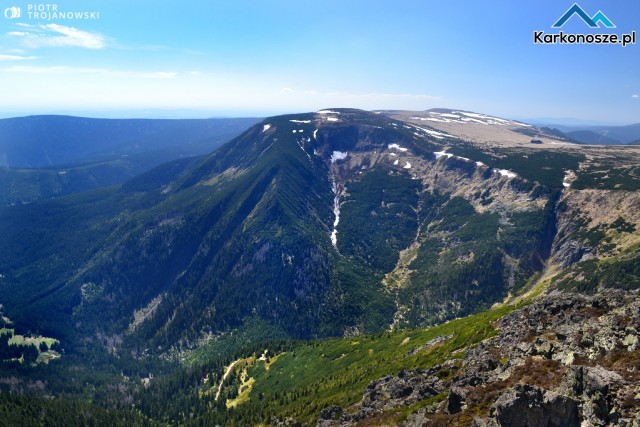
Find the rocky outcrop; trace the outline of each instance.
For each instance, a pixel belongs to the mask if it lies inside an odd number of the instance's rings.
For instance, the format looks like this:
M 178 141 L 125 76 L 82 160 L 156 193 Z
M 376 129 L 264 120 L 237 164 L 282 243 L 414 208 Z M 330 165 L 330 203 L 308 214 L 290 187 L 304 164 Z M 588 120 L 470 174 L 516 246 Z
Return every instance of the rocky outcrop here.
M 578 402 L 573 398 L 525 384 L 517 384 L 514 388 L 501 395 L 491 409 L 491 425 L 506 426 L 539 427 L 539 426 L 566 427 L 579 426 Z
M 326 426 L 377 425 L 381 415 L 421 402 L 426 403 L 413 413 L 390 424 L 409 426 L 440 425 L 510 426 L 640 426 L 640 350 L 638 344 L 638 331 L 640 327 L 640 301 L 638 293 L 608 290 L 591 296 L 553 292 L 529 306 L 512 312 L 497 322 L 499 335 L 467 350 L 463 360 L 452 360 L 426 371 L 401 372 L 398 376 L 389 376 L 370 383 L 360 403 L 346 410 L 335 407 L 322 412 L 318 425 Z M 442 381 L 439 374 L 445 368 L 455 374 Z
M 402 371 L 396 376 L 387 376 L 372 382 L 368 385 L 361 403 L 349 411 L 345 411 L 336 406 L 324 409 L 319 416 L 318 426 L 328 427 L 333 426 L 348 426 L 355 425 L 361 421 L 381 414 L 390 408 L 397 408 L 410 405 L 437 395 L 445 391 L 446 387 L 442 380 L 435 375 L 442 368 L 438 366 L 426 371 L 421 370 L 409 371 Z
M 557 233 L 552 249 L 551 263 L 566 268 L 578 262 L 613 253 L 620 253 L 627 248 L 632 247 L 640 242 L 640 234 L 632 232 L 640 228 L 640 193 L 629 191 L 590 189 L 585 189 L 577 191 L 570 189 L 564 193 L 557 210 Z

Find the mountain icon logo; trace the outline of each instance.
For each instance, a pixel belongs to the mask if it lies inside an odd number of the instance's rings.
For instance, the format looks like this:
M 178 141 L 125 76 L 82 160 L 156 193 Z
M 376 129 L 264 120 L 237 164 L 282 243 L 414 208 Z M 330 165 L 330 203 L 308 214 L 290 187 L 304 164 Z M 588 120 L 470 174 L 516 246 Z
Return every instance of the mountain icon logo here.
M 601 11 L 598 11 L 592 18 L 575 2 L 574 5 L 567 10 L 552 27 L 555 28 L 562 28 L 574 15 L 578 15 L 590 28 L 600 28 L 600 24 L 607 28 L 616 28 L 612 21 Z

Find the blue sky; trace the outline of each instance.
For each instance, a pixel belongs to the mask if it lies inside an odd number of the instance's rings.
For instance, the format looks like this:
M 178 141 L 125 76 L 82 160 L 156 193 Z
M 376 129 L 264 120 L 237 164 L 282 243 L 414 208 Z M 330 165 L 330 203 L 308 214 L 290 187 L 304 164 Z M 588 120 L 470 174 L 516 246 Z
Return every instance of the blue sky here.
M 575 1 L 545 0 L 428 1 L 424 0 L 230 1 L 66 0 L 49 3 L 31 3 L 27 0 L 2 0 L 0 14 L 0 115 L 59 113 L 112 117 L 223 116 L 265 115 L 316 110 L 327 107 L 354 107 L 368 109 L 425 109 L 437 107 L 459 108 L 514 118 L 568 118 L 607 123 L 640 123 L 640 46 L 533 45 L 533 31 L 558 32 L 550 27 Z M 566 32 L 622 34 L 640 30 L 640 3 L 636 0 L 582 0 L 579 4 L 591 16 L 601 9 L 618 28 L 589 30 L 576 16 L 562 29 Z M 41 19 L 27 14 L 40 4 L 55 5 L 58 12 L 96 12 L 95 19 Z M 11 7 L 21 8 L 21 18 L 8 19 L 12 14 Z

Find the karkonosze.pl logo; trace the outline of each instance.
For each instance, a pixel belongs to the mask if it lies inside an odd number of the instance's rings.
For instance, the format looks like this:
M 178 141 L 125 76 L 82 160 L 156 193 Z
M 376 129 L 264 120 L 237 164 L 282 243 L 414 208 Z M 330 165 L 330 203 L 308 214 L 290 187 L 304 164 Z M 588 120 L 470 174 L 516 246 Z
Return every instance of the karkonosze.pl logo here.
M 588 34 L 578 34 L 566 33 L 562 31 L 558 33 L 546 33 L 543 31 L 534 31 L 534 44 L 605 44 L 620 45 L 625 48 L 628 45 L 636 44 L 636 31 L 625 34 L 608 33 Z M 602 28 L 601 25 L 609 30 L 617 27 L 600 9 L 594 16 L 589 16 L 576 2 L 555 22 L 552 28 L 561 28 L 570 20 L 576 16 L 580 18 L 589 28 L 598 29 Z

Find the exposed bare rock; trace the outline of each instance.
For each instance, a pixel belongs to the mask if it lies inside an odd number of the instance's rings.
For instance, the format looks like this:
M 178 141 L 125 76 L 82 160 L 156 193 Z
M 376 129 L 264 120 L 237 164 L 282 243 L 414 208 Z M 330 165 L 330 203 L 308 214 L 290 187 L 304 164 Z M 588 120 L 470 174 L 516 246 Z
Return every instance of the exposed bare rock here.
M 492 422 L 488 425 L 534 427 L 544 426 L 555 427 L 563 427 L 580 426 L 577 401 L 569 397 L 550 392 L 537 387 L 524 384 L 518 384 L 499 398 L 491 409 Z
M 434 374 L 441 369 L 438 366 L 427 371 L 418 370 L 414 371 L 402 371 L 396 376 L 387 376 L 372 382 L 368 385 L 361 402 L 353 408 L 348 413 L 344 413 L 341 408 L 334 406 L 321 411 L 318 426 L 328 427 L 333 426 L 350 426 L 366 418 L 378 415 L 391 408 L 396 408 L 409 405 L 437 395 L 445 391 L 445 384 Z
M 467 350 L 462 362 L 446 362 L 447 366 L 457 363 L 459 367 L 453 377 L 444 381 L 436 375 L 443 366 L 437 366 L 427 371 L 402 372 L 397 376 L 388 376 L 370 383 L 360 403 L 347 411 L 335 407 L 323 410 L 318 426 L 377 425 L 378 416 L 448 392 L 446 398 L 430 404 L 397 421 L 398 426 L 448 425 L 499 426 L 640 426 L 640 351 L 638 347 L 638 331 L 640 327 L 640 300 L 637 292 L 607 290 L 592 296 L 553 292 L 529 306 L 512 312 L 498 321 L 499 334 Z
M 448 335 L 446 336 L 439 336 L 433 339 L 418 347 L 416 347 L 410 350 L 407 354 L 409 356 L 413 355 L 424 349 L 444 342 L 453 337 L 453 335 Z

